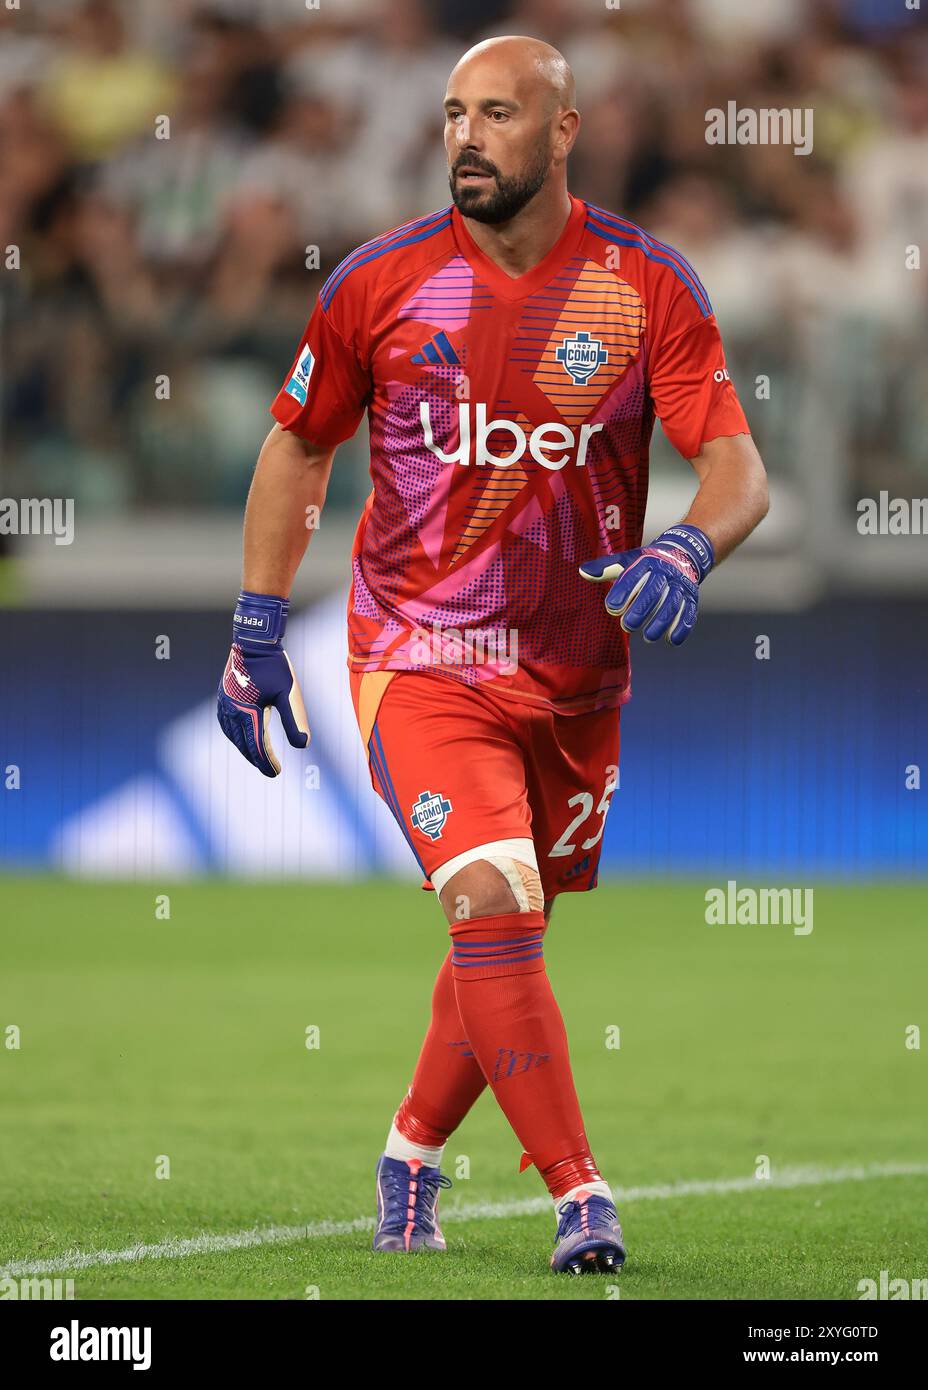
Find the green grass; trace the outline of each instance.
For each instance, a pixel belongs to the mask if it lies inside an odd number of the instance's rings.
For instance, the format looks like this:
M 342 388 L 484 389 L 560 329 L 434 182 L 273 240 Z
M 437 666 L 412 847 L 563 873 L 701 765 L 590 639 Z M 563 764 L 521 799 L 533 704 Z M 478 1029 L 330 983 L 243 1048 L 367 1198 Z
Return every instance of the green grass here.
M 0 886 L 0 1029 L 20 1027 L 21 1048 L 0 1047 L 0 1264 L 256 1227 L 350 1220 L 371 1213 L 373 1168 L 391 1116 L 408 1083 L 427 1018 L 430 987 L 448 939 L 432 896 L 395 884 L 253 886 L 248 884 L 102 885 L 8 878 Z M 797 938 L 788 927 L 707 927 L 701 885 L 633 883 L 561 898 L 547 942 L 549 969 L 567 1021 L 577 1082 L 595 1154 L 610 1182 L 626 1187 L 753 1175 L 758 1154 L 774 1167 L 927 1162 L 925 1053 L 905 1047 L 905 1029 L 924 1020 L 927 942 L 920 886 L 817 887 L 812 935 Z M 447 1256 L 373 1257 L 367 1231 L 224 1252 L 90 1267 L 74 1273 L 77 1298 L 304 1298 L 310 1285 L 324 1298 L 604 1298 L 610 1280 L 554 1278 L 547 1269 L 554 1228 L 551 1213 L 452 1221 L 454 1204 L 517 1201 L 543 1192 L 534 1170 L 518 1176 L 519 1145 L 487 1092 L 449 1145 L 451 1161 L 467 1156 L 471 1175 L 443 1197 Z M 761 1182 L 747 1191 L 631 1200 L 621 1208 L 630 1258 L 617 1283 L 627 1298 L 853 1298 L 863 1277 L 919 1278 L 928 1274 L 928 1177 L 896 1176 L 785 1189 Z M 155 897 L 170 894 L 171 919 L 155 920 Z M 321 1028 L 321 1048 L 304 1047 L 307 1025 Z M 621 1027 L 621 1050 L 604 1046 L 608 1026 Z M 155 1178 L 158 1155 L 170 1158 L 170 1180 Z

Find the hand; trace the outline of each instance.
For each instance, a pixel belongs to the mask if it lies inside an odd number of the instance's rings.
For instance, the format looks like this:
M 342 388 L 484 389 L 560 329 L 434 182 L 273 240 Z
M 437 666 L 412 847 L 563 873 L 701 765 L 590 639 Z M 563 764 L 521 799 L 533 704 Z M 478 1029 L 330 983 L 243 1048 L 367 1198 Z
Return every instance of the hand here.
M 290 661 L 282 645 L 289 604 L 284 598 L 242 591 L 235 614 L 232 647 L 218 691 L 217 715 L 222 730 L 244 756 L 266 776 L 275 777 L 281 772 L 281 765 L 270 742 L 269 729 L 272 708 L 276 708 L 289 741 L 296 748 L 306 748 L 310 735 L 302 694 Z
M 714 564 L 714 552 L 710 539 L 696 526 L 681 524 L 661 534 L 650 545 L 582 563 L 578 572 L 592 582 L 614 581 L 605 598 L 606 611 L 619 617 L 624 631 L 631 632 L 642 629 L 645 641 L 655 641 L 662 637 L 673 645 L 683 644 L 695 625 L 698 607 L 698 587 Z

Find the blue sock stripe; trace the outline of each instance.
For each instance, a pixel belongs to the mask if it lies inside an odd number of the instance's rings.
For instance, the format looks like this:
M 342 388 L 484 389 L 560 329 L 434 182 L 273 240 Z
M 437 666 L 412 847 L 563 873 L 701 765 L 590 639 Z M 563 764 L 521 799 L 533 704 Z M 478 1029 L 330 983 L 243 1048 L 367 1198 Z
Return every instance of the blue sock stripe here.
M 500 963 L 499 957 L 490 957 L 485 959 L 477 958 L 466 960 L 460 960 L 452 955 L 452 965 L 462 968 L 472 968 L 492 965 Z M 543 952 L 539 950 L 530 954 L 512 957 L 506 957 L 504 963 L 509 964 L 543 958 Z
M 455 949 L 461 949 L 467 947 L 508 947 L 526 944 L 534 944 L 541 941 L 541 933 L 537 932 L 527 936 L 486 941 L 474 941 L 462 938 L 455 939 Z
M 487 950 L 488 949 L 463 950 L 459 947 L 454 948 L 455 953 L 460 959 L 474 958 L 478 956 L 484 958 L 502 958 L 525 950 L 536 949 L 543 950 L 541 940 L 530 942 Z
M 527 946 L 540 946 L 543 940 L 540 933 L 536 935 L 514 939 L 508 938 L 480 942 L 472 941 L 456 936 L 453 943 L 457 950 L 475 949 L 487 951 L 502 950 L 517 950 Z
M 477 964 L 504 963 L 513 960 L 526 958 L 526 952 L 531 954 L 535 957 L 543 957 L 543 952 L 540 948 L 536 951 L 531 948 L 520 948 L 520 952 L 510 953 L 467 955 L 463 956 L 452 952 L 452 962 L 460 964 Z
M 463 952 L 457 947 L 453 947 L 454 953 L 464 958 L 473 958 L 477 956 L 489 958 L 511 954 L 516 954 L 528 950 L 543 949 L 541 941 L 525 943 L 517 946 L 511 946 L 497 950 L 482 950 Z

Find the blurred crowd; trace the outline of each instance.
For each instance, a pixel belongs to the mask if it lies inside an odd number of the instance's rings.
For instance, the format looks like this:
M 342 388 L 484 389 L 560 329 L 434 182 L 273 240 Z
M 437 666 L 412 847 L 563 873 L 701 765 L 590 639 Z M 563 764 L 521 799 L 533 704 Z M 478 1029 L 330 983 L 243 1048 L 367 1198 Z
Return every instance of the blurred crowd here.
M 913 251 L 928 257 L 928 37 L 921 14 L 897 0 L 623 0 L 619 8 L 598 0 L 322 0 L 313 8 L 302 0 L 47 0 L 0 13 L 0 248 L 3 493 L 73 495 L 96 507 L 240 505 L 275 395 L 323 277 L 348 250 L 391 226 L 448 203 L 440 108 L 448 72 L 467 45 L 495 32 L 535 33 L 560 47 L 575 69 L 583 127 L 570 167 L 571 190 L 633 219 L 689 256 L 709 290 L 725 334 L 731 366 L 772 470 L 799 476 L 816 466 L 817 430 L 839 428 L 850 497 L 878 487 L 922 493 L 928 480 L 928 370 L 923 342 L 928 270 L 912 265 Z M 734 100 L 739 108 L 812 108 L 814 153 L 803 157 L 788 146 L 706 144 L 706 111 Z M 333 501 L 353 502 L 367 487 L 363 464 L 335 471 Z M 751 407 L 757 377 L 771 379 L 765 408 Z M 307 268 L 307 247 L 320 250 L 321 269 Z

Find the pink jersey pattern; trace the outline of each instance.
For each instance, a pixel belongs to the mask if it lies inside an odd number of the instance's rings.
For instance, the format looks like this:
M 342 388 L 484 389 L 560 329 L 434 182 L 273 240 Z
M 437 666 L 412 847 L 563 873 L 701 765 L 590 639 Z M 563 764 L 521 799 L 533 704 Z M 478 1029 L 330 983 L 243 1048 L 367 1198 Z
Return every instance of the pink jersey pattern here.
M 571 196 L 571 213 L 558 241 L 538 266 L 512 279 L 481 251 L 455 208 L 405 224 L 360 247 L 341 263 L 323 286 L 286 382 L 271 407 L 281 426 L 326 447 L 353 435 L 365 411 L 369 421 L 372 488 L 354 539 L 349 625 L 350 664 L 358 671 L 428 668 L 499 695 L 573 714 L 620 704 L 629 696 L 628 639 L 603 606 L 603 594 L 576 573 L 579 561 L 641 545 L 648 481 L 648 450 L 655 416 L 681 455 L 692 459 L 708 439 L 749 431 L 725 366 L 720 335 L 705 291 L 686 259 L 633 224 Z

